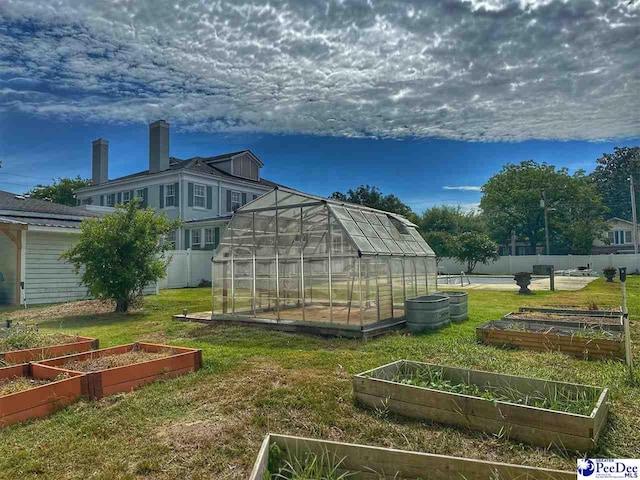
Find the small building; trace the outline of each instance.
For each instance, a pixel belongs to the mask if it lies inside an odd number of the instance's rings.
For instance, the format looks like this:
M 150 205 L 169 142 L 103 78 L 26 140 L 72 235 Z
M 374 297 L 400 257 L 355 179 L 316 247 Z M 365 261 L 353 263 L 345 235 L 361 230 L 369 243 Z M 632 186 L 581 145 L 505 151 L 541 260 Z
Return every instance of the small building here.
M 89 298 L 86 287 L 80 286 L 80 278 L 73 271 L 72 266 L 59 259 L 60 254 L 71 247 L 80 232 L 80 223 L 84 218 L 100 216 L 99 214 L 82 209 L 31 198 L 0 190 L 0 305 L 55 303 Z
M 601 240 L 595 240 L 592 249 L 592 254 L 634 254 L 633 223 L 630 221 L 616 217 L 607 220 L 609 227 L 609 231 L 607 232 L 608 244 Z M 637 228 L 636 236 L 636 240 L 640 246 L 640 228 Z
M 286 188 L 280 187 L 239 208 L 233 216 L 215 253 L 213 264 L 213 311 L 198 319 L 258 325 L 287 330 L 355 337 L 372 336 L 404 323 L 404 300 L 435 291 L 437 271 L 434 253 L 411 222 L 401 215 L 311 195 Z

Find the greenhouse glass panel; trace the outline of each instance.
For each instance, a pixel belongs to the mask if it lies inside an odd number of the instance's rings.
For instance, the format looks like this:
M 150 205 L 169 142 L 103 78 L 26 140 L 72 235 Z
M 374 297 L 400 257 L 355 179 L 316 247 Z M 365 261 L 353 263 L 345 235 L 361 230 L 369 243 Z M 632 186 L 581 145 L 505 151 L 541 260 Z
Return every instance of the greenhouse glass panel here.
M 244 320 L 267 325 L 286 325 L 288 330 L 304 324 L 332 334 L 363 336 L 371 329 L 386 329 L 403 321 L 404 300 L 426 292 L 435 287 L 436 272 L 435 257 L 411 222 L 397 215 L 282 188 L 278 188 L 239 208 L 226 228 L 213 260 L 212 301 L 212 319 Z

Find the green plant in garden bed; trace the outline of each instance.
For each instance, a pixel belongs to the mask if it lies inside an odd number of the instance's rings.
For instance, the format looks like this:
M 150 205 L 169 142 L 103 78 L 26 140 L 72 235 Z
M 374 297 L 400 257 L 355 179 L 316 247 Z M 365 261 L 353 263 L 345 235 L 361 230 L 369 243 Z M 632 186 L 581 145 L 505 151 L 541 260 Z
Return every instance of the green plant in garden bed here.
M 270 446 L 269 452 L 268 467 L 264 480 L 345 480 L 354 476 L 358 472 L 351 472 L 341 467 L 345 460 L 329 453 L 328 451 L 323 451 L 320 456 L 312 452 L 305 452 L 300 456 L 295 456 L 288 453 L 286 457 L 276 443 Z M 375 476 L 377 475 L 380 480 L 384 480 L 388 477 L 383 474 L 372 470 L 367 472 Z M 410 480 L 396 475 L 392 478 L 395 480 Z M 420 477 L 412 480 L 422 480 Z
M 582 415 L 590 415 L 596 403 L 599 393 L 589 391 L 576 391 L 555 386 L 550 392 L 535 391 L 531 392 L 522 392 L 512 387 L 503 385 L 497 386 L 479 386 L 474 384 L 462 382 L 455 382 L 445 378 L 441 368 L 426 366 L 410 371 L 400 372 L 393 377 L 393 381 L 398 383 L 476 397 L 494 401 L 500 401 Z
M 76 336 L 62 333 L 44 333 L 40 331 L 36 325 L 16 324 L 8 328 L 0 328 L 0 352 L 50 346 L 54 345 L 67 343 L 75 341 Z
M 587 338 L 590 339 L 602 339 L 619 340 L 622 338 L 620 333 L 607 330 L 596 325 L 590 326 L 572 327 L 572 330 L 563 330 L 556 326 L 552 326 L 545 329 L 539 329 L 535 330 L 531 328 L 531 325 L 525 322 L 520 322 L 512 321 L 504 328 L 499 328 L 502 330 L 506 330 L 526 332 L 532 332 L 544 334 L 554 334 L 566 336 Z

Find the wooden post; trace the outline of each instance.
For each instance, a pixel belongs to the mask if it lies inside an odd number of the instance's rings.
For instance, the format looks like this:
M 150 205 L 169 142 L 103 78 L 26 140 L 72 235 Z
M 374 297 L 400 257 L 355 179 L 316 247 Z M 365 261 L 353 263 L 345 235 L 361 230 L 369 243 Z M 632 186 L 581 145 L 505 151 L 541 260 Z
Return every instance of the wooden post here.
M 16 265 L 16 305 L 21 305 L 21 282 L 25 280 L 22 277 L 22 231 L 17 229 L 15 239 L 16 251 L 16 258 L 17 256 Z

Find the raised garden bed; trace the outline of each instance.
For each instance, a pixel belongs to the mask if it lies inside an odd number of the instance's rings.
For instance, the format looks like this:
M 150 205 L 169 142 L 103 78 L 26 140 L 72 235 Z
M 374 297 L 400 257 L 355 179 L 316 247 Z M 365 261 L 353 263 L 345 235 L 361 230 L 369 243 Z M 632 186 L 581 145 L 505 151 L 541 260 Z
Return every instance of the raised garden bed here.
M 526 321 L 501 320 L 499 321 L 491 321 L 477 327 L 476 334 L 478 341 L 485 344 L 506 347 L 513 347 L 537 351 L 557 351 L 582 358 L 602 360 L 625 359 L 624 341 L 622 332 L 609 330 L 600 326 L 595 325 L 574 327 L 572 323 L 562 326 Z
M 0 368 L 0 428 L 19 422 L 31 419 L 44 417 L 79 399 L 86 389 L 86 379 L 83 374 L 53 367 L 36 364 L 23 364 Z
M 520 312 L 533 312 L 554 313 L 568 315 L 584 315 L 592 317 L 619 317 L 623 314 L 620 308 L 590 309 L 584 306 L 578 305 L 549 305 L 551 306 L 537 307 L 522 306 L 518 308 Z
M 87 379 L 87 393 L 90 398 L 97 399 L 117 393 L 130 391 L 139 386 L 161 379 L 170 378 L 198 370 L 202 364 L 202 352 L 198 349 L 146 343 L 141 342 L 77 354 L 64 356 L 39 362 L 44 365 L 55 366 L 79 372 L 85 372 Z
M 401 360 L 354 376 L 354 394 L 357 401 L 372 408 L 387 409 L 400 415 L 473 429 L 540 446 L 554 446 L 571 450 L 590 450 L 595 446 L 605 425 L 608 411 L 608 390 L 603 388 L 500 374 Z
M 0 364 L 15 364 L 41 360 L 54 357 L 87 351 L 98 348 L 98 339 L 59 333 L 42 333 L 31 327 L 11 327 L 0 331 Z
M 610 331 L 623 331 L 623 322 L 622 315 L 614 316 L 593 316 L 586 314 L 570 314 L 539 311 L 522 311 L 520 312 L 511 312 L 501 318 L 502 320 L 518 322 L 533 322 L 548 325 L 564 326 L 580 328 L 597 326 Z
M 421 479 L 440 480 L 461 479 L 472 480 L 503 479 L 552 480 L 574 480 L 577 474 L 569 472 L 456 457 L 345 443 L 327 441 L 273 434 L 268 434 L 263 442 L 249 480 L 280 480 L 305 478 L 324 478 L 370 480 L 390 479 L 414 480 Z M 311 464 L 315 461 L 315 465 L 322 464 L 325 472 L 335 471 L 334 475 L 315 475 Z M 300 472 L 306 467 L 305 475 L 293 476 L 292 471 Z M 278 477 L 278 472 L 273 472 L 269 469 L 282 469 Z

